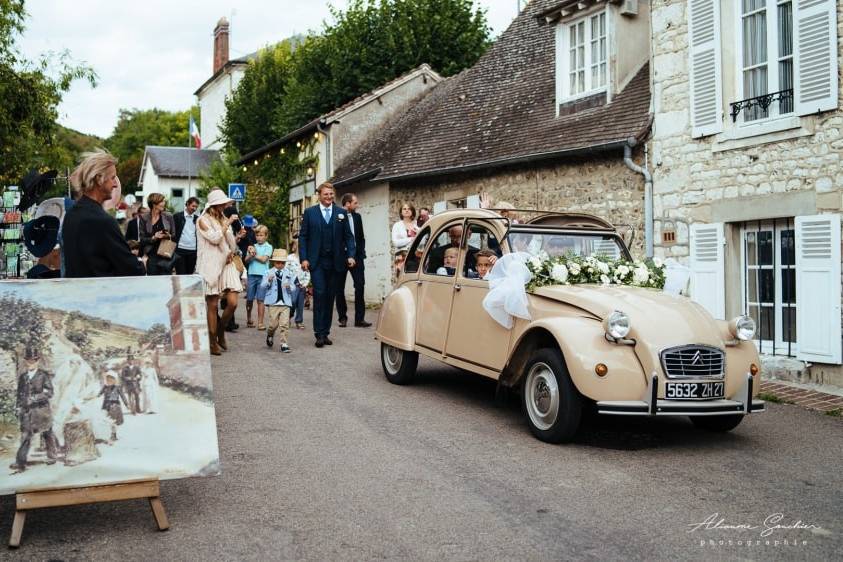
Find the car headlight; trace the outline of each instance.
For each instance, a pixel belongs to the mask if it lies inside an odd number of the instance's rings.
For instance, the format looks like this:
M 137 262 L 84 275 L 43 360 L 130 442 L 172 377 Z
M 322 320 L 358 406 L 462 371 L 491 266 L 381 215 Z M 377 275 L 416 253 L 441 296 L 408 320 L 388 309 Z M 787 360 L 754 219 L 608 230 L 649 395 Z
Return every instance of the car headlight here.
M 613 311 L 604 321 L 603 325 L 605 330 L 608 335 L 616 339 L 623 339 L 629 334 L 630 328 L 630 321 L 628 316 L 626 313 L 619 311 Z
M 755 334 L 756 328 L 755 321 L 749 316 L 743 315 L 733 319 L 729 324 L 730 333 L 735 338 L 739 340 L 746 341 L 752 340 Z

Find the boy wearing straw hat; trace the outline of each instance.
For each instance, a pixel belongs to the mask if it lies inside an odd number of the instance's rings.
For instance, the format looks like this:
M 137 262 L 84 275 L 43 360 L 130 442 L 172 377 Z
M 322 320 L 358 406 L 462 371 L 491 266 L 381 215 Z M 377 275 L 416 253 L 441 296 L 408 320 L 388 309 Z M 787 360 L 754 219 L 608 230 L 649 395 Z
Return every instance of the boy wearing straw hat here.
M 264 302 L 269 319 L 267 330 L 266 343 L 268 347 L 272 347 L 274 343 L 274 333 L 279 330 L 280 352 L 289 353 L 290 349 L 287 342 L 289 327 L 290 311 L 293 305 L 293 294 L 299 283 L 298 279 L 289 268 L 286 268 L 287 254 L 286 249 L 275 249 L 270 257 L 271 269 L 264 275 L 261 286 L 265 292 Z

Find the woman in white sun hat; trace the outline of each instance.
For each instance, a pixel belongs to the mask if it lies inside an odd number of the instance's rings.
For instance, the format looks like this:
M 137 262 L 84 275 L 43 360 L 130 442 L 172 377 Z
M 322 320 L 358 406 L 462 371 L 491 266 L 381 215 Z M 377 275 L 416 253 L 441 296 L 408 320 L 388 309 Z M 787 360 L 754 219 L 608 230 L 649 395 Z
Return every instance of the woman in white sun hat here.
M 204 287 L 211 354 L 218 355 L 227 348 L 224 337 L 224 328 L 236 308 L 237 295 L 242 289 L 239 273 L 232 260 L 237 250 L 236 242 L 230 225 L 237 219 L 236 215 L 225 217 L 223 211 L 233 201 L 220 189 L 216 188 L 209 193 L 203 214 L 197 222 L 197 259 L 196 272 L 201 275 L 204 281 Z M 230 302 L 232 296 L 235 303 L 228 303 L 221 319 L 217 316 L 221 297 Z

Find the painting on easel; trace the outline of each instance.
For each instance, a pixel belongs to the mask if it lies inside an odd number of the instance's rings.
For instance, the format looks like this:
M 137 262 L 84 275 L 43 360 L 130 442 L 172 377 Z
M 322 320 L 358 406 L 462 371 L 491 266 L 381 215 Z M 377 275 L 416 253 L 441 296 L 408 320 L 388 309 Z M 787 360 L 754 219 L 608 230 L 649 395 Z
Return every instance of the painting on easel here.
M 170 479 L 220 474 L 205 307 L 200 276 L 162 276 L 156 277 L 0 281 L 0 490 L 0 494 L 58 486 L 81 486 L 148 478 Z

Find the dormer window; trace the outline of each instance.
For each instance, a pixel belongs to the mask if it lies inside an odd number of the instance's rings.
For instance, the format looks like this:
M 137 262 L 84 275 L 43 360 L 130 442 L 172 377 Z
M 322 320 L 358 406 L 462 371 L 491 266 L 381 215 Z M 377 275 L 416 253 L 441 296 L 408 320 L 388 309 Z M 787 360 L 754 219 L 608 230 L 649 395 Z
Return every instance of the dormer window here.
M 559 103 L 605 91 L 608 81 L 608 41 L 607 14 L 605 10 L 598 13 L 589 15 L 569 22 L 559 23 L 556 30 L 557 54 L 557 98 Z

